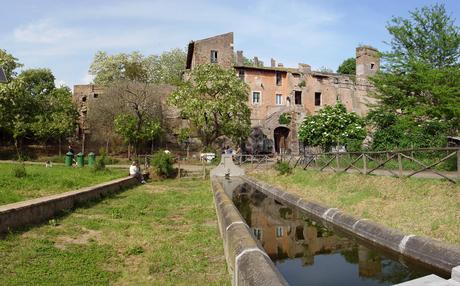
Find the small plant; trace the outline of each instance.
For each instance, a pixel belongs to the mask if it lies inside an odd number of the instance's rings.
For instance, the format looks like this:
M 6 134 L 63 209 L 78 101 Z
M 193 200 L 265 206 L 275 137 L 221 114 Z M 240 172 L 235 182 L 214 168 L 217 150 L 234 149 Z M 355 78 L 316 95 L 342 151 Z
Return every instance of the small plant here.
M 287 113 L 282 113 L 279 118 L 279 124 L 288 125 L 291 121 L 291 115 Z
M 165 178 L 170 177 L 171 177 L 174 171 L 173 166 L 173 160 L 172 156 L 168 153 L 165 153 L 164 151 L 160 151 L 158 152 L 152 156 L 152 166 L 155 170 L 157 174 L 158 175 Z
M 107 159 L 105 154 L 101 154 L 103 155 L 98 159 L 95 162 L 92 170 L 95 172 L 99 172 L 107 170 L 106 169 L 106 163 Z
M 280 175 L 292 174 L 292 169 L 288 162 L 277 162 L 275 165 L 275 170 L 277 170 Z
M 58 226 L 58 223 L 56 219 L 50 219 L 48 222 L 49 225 L 54 227 Z
M 127 255 L 139 255 L 143 253 L 144 253 L 144 251 L 143 247 L 139 246 L 136 246 L 129 248 L 126 252 Z
M 19 163 L 14 165 L 12 169 L 13 176 L 17 178 L 22 178 L 27 176 L 27 173 L 25 168 L 25 164 L 22 162 Z

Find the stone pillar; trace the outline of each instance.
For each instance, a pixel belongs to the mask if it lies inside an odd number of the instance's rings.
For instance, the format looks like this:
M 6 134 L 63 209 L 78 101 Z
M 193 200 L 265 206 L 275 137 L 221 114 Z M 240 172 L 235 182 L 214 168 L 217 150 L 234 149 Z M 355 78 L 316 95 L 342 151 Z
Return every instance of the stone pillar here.
M 276 60 L 272 58 L 271 59 L 271 67 L 276 67 Z

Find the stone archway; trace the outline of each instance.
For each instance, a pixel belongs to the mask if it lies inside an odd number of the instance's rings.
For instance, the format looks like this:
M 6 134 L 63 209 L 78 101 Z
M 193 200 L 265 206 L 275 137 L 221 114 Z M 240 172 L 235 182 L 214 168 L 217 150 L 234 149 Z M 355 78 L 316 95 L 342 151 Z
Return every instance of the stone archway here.
M 275 152 L 279 154 L 284 153 L 290 146 L 289 141 L 289 137 L 290 129 L 286 127 L 281 126 L 274 129 L 274 142 Z

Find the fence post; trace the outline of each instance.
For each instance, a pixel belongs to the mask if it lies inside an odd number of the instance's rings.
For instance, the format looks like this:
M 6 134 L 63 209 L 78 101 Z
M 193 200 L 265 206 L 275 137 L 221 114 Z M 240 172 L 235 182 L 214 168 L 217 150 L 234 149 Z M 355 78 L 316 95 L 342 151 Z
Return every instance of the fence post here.
M 180 180 L 181 176 L 181 171 L 180 160 L 180 156 L 178 159 L 178 177 Z
M 335 156 L 336 158 L 336 166 L 338 172 L 340 166 L 339 161 L 339 153 L 337 152 Z
M 460 150 L 457 150 L 457 183 L 460 182 Z
M 365 153 L 363 153 L 363 164 L 364 174 L 367 174 L 367 157 Z
M 399 170 L 399 178 L 402 178 L 403 173 L 402 162 L 401 153 L 397 153 L 398 166 Z
M 206 166 L 203 162 L 203 179 L 206 179 Z

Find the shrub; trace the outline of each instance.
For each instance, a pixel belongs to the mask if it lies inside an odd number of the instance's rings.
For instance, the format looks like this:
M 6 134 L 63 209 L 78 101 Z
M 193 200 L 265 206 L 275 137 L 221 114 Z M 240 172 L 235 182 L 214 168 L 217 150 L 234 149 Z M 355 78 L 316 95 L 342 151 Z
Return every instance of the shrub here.
M 96 159 L 96 160 L 92 169 L 94 172 L 98 172 L 105 171 L 106 169 L 107 159 L 104 153 L 100 158 Z
M 27 174 L 24 163 L 17 163 L 19 164 L 15 164 L 12 169 L 13 176 L 17 178 L 22 178 L 27 176 Z
M 152 156 L 152 165 L 158 175 L 162 177 L 170 177 L 173 173 L 174 172 L 173 165 L 173 157 L 169 154 L 168 154 L 163 151 L 158 152 Z
M 292 173 L 292 169 L 288 162 L 277 162 L 275 165 L 275 170 L 277 170 L 280 175 L 290 174 Z

